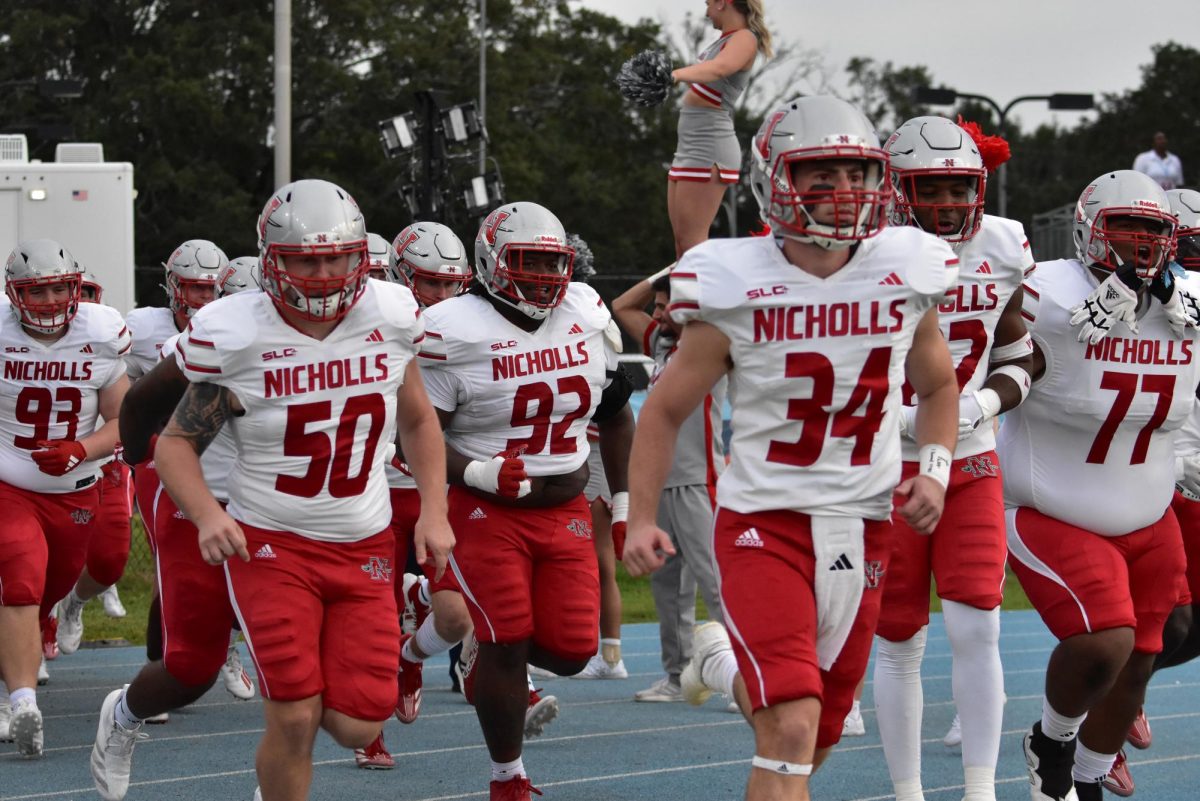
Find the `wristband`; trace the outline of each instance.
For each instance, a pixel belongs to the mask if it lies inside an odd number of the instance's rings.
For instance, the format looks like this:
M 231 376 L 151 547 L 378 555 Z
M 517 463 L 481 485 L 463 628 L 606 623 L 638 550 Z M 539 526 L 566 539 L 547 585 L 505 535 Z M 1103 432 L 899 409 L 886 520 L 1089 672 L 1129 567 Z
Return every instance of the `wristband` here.
M 612 495 L 611 508 L 612 523 L 627 522 L 629 504 L 629 492 L 617 492 Z
M 938 482 L 944 489 L 948 487 L 952 455 L 948 449 L 939 444 L 928 444 L 920 448 L 918 457 L 920 465 L 919 474 L 930 478 Z

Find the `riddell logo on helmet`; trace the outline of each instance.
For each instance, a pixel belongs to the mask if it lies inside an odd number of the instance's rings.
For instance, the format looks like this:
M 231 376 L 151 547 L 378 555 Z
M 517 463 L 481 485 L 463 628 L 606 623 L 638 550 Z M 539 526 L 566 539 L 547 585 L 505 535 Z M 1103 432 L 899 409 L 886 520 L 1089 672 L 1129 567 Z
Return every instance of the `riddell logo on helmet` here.
M 1160 204 L 1151 200 L 1137 199 L 1132 201 L 1131 205 L 1135 207 L 1140 207 L 1149 208 L 1157 210 L 1161 209 Z

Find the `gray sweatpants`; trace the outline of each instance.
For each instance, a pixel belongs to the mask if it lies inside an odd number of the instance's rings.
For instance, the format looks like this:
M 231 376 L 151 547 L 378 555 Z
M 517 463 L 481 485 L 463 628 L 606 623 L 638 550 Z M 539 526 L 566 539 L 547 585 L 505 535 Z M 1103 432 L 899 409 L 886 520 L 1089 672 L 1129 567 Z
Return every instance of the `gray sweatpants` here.
M 664 566 L 651 575 L 651 589 L 660 625 L 660 635 L 663 669 L 669 675 L 678 676 L 693 654 L 692 630 L 695 623 L 695 599 L 698 586 L 711 620 L 723 622 L 718 582 L 712 561 L 712 532 L 714 515 L 706 485 L 688 485 L 664 489 L 658 508 L 657 523 L 669 535 L 676 550 L 676 555 L 668 558 Z

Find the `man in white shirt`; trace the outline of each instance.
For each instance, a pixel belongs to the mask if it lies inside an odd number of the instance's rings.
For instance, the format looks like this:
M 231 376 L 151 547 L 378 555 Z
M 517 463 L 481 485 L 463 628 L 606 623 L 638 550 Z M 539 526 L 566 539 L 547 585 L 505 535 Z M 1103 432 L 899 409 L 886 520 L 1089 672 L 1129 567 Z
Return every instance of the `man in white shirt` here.
M 1133 165 L 1134 170 L 1145 174 L 1152 178 L 1166 191 L 1180 187 L 1184 184 L 1182 164 L 1178 156 L 1167 151 L 1167 137 L 1162 131 L 1154 133 L 1152 149 L 1142 153 L 1137 156 Z

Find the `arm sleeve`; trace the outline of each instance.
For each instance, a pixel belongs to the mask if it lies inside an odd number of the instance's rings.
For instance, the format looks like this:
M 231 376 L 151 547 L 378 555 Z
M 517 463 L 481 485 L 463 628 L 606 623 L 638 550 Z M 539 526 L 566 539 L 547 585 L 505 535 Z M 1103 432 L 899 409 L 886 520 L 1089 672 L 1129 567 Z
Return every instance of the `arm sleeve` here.
M 615 370 L 608 375 L 610 379 L 602 394 L 601 400 L 592 417 L 592 422 L 599 423 L 610 419 L 623 409 L 633 392 L 633 383 L 625 365 L 620 363 Z

